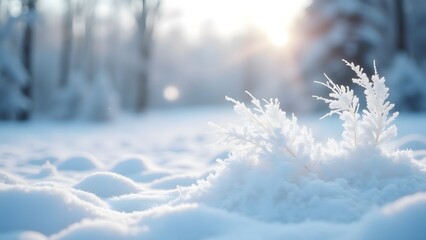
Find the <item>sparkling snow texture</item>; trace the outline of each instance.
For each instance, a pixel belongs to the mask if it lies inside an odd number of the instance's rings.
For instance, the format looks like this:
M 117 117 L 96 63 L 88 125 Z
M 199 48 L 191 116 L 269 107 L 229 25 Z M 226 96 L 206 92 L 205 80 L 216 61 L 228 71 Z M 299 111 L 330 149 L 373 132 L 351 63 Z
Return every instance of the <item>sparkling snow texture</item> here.
M 385 79 L 376 73 L 369 79 L 358 66 L 347 63 L 358 75 L 353 81 L 365 89 L 366 107 L 360 106 L 359 99 L 350 88 L 334 84 L 330 78 L 322 84 L 332 92 L 328 97 L 316 97 L 330 106 L 329 115 L 337 114 L 343 124 L 328 118 L 321 121 L 305 118 L 299 119 L 282 111 L 278 100 L 260 101 L 252 97 L 251 107 L 230 98 L 237 118 L 222 109 L 196 110 L 165 113 L 148 113 L 141 119 L 121 119 L 116 122 L 93 125 L 86 123 L 3 123 L 0 128 L 0 239 L 214 239 L 218 240 L 233 239 L 423 239 L 426 234 L 426 183 L 424 142 L 419 135 L 398 139 L 396 126 L 400 122 L 404 132 L 421 134 L 425 116 L 397 118 L 391 103 L 387 101 L 389 89 L 385 85 Z M 399 150 L 408 144 L 406 139 L 418 140 L 415 150 Z M 210 130 L 204 123 L 209 119 L 215 121 L 216 134 L 206 134 Z M 218 139 L 224 146 L 211 144 Z M 340 129 L 344 132 L 338 137 Z

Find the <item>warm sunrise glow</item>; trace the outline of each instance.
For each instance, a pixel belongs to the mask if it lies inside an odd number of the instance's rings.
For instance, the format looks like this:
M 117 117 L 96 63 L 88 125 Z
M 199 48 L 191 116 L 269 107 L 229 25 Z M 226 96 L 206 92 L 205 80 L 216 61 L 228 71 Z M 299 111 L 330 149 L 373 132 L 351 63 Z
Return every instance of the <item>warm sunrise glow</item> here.
M 289 25 L 301 11 L 305 5 L 307 1 L 275 0 L 267 0 L 261 1 L 255 0 L 243 1 L 245 0 L 240 0 L 240 4 L 247 3 L 248 11 L 250 18 L 254 25 L 264 32 L 269 39 L 271 43 L 279 47 L 283 46 L 287 42 L 289 33 L 288 34 L 288 29 Z
M 214 31 L 222 37 L 232 37 L 243 32 L 250 27 L 254 27 L 265 35 L 269 39 L 270 43 L 278 47 L 284 46 L 290 35 L 288 31 L 289 25 L 307 4 L 308 0 L 231 0 L 205 0 L 201 1 L 197 0 L 182 0 L 178 1 L 172 0 L 168 0 L 167 4 L 170 10 L 176 9 L 180 12 L 178 21 L 183 25 L 186 32 L 190 37 L 195 38 L 199 37 L 200 32 L 206 29 L 206 24 L 213 27 Z

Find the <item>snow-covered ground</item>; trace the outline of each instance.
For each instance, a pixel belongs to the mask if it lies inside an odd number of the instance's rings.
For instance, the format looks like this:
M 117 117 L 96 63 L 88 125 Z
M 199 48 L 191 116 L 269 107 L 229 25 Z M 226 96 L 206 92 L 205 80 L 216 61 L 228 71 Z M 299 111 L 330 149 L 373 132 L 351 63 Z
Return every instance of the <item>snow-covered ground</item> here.
M 184 240 L 197 239 L 423 239 L 426 235 L 426 184 L 424 172 L 415 172 L 391 178 L 381 177 L 381 168 L 388 168 L 391 173 L 393 166 L 379 163 L 370 165 L 377 174 L 375 179 L 358 179 L 354 182 L 349 176 L 359 177 L 363 174 L 349 169 L 346 176 L 331 177 L 326 171 L 334 168 L 318 168 L 318 178 L 308 172 L 315 171 L 314 166 L 306 173 L 291 177 L 280 175 L 291 171 L 291 165 L 276 165 L 277 169 L 269 171 L 264 165 L 259 164 L 260 171 L 254 171 L 251 165 L 237 160 L 229 162 L 215 160 L 233 158 L 227 154 L 232 151 L 231 146 L 215 144 L 220 138 L 212 133 L 216 129 L 206 124 L 210 121 L 224 127 L 229 122 L 241 124 L 229 107 L 225 109 L 220 108 L 186 109 L 166 111 L 152 111 L 137 117 L 119 119 L 113 123 L 94 124 L 79 122 L 66 122 L 36 121 L 28 123 L 0 123 L 0 211 L 0 239 L 180 239 Z M 400 139 L 409 141 L 403 147 L 412 147 L 416 150 L 414 160 L 424 164 L 422 149 L 426 149 L 426 143 L 421 135 L 426 136 L 426 115 L 401 115 L 396 122 Z M 321 115 L 301 116 L 299 121 L 310 127 L 315 138 L 320 141 L 332 137 L 339 138 L 343 129 L 339 119 L 333 118 L 318 120 Z

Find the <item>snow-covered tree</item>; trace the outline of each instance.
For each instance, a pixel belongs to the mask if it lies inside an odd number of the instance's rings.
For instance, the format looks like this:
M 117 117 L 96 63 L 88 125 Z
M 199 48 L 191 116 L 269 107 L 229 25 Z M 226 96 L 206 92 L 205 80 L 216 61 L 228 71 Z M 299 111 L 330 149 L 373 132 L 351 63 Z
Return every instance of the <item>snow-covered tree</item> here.
M 426 111 L 426 73 L 416 61 L 402 52 L 394 57 L 392 62 L 387 72 L 388 78 L 388 86 L 392 89 L 392 93 L 390 97 L 397 105 L 398 110 L 403 111 Z
M 398 0 L 402 2 L 405 6 L 404 16 L 405 18 L 404 25 L 405 23 L 405 31 L 402 36 L 405 36 L 406 47 L 409 55 L 414 58 L 417 62 L 421 62 L 425 60 L 426 56 L 426 28 L 425 24 L 426 18 L 426 1 Z
M 84 119 L 94 121 L 105 121 L 113 119 L 117 114 L 119 108 L 118 99 L 116 92 L 114 89 L 109 76 L 104 70 L 97 73 L 93 82 L 88 86 L 89 88 L 83 102 L 79 115 Z
M 28 83 L 28 79 L 26 71 L 21 61 L 20 56 L 18 51 L 19 47 L 15 45 L 15 43 L 11 37 L 14 25 L 20 19 L 12 17 L 9 17 L 8 21 L 0 26 L 0 119 L 19 119 L 29 110 L 30 104 L 28 97 L 24 94 L 22 90 Z
M 346 75 L 350 72 L 340 64 L 340 59 L 347 59 L 361 65 L 369 66 L 373 59 L 380 61 L 383 57 L 384 52 L 380 50 L 387 46 L 387 41 L 385 41 L 385 33 L 387 33 L 389 27 L 386 22 L 386 10 L 381 1 L 355 0 L 351 1 L 339 0 L 314 0 L 307 8 L 300 20 L 296 22 L 294 31 L 296 36 L 294 38 L 296 62 L 298 62 L 301 69 L 301 74 L 303 79 L 309 81 L 316 80 L 324 71 L 333 76 L 337 84 L 351 84 Z M 369 68 L 366 70 L 373 70 Z
M 139 61 L 137 77 L 136 86 L 132 91 L 134 91 L 134 111 L 140 111 L 147 107 L 148 97 L 148 86 L 150 67 L 149 67 L 151 60 L 152 53 L 153 33 L 156 23 L 159 11 L 161 0 L 128 0 L 135 15 L 137 26 L 137 31 L 136 36 L 139 54 Z
M 36 6 L 37 0 L 22 0 L 22 13 L 26 24 L 24 30 L 23 34 L 22 47 L 22 58 L 23 64 L 28 76 L 28 81 L 24 85 L 22 89 L 23 93 L 28 99 L 32 101 L 33 97 L 33 65 L 32 67 L 34 47 L 33 49 L 34 41 L 34 31 L 36 12 Z M 29 120 L 31 113 L 30 109 L 25 109 L 18 118 L 21 120 Z
M 66 12 L 63 20 L 62 39 L 62 48 L 60 68 L 59 77 L 59 85 L 64 86 L 68 83 L 70 70 L 71 66 L 71 61 L 73 41 L 74 36 L 73 35 L 73 29 L 74 23 L 73 25 L 74 13 L 74 8 L 71 0 L 66 0 Z

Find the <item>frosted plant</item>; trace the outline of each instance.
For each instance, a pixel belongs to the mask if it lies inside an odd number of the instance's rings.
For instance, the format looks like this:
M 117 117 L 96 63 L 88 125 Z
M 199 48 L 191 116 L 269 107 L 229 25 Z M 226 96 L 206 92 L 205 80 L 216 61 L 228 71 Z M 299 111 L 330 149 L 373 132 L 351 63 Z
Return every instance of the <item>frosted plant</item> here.
M 218 161 L 221 165 L 205 179 L 200 180 L 194 185 L 180 189 L 183 201 L 194 201 L 240 213 L 263 220 L 274 221 L 295 222 L 308 219 L 329 219 L 329 211 L 319 212 L 326 205 L 339 210 L 335 221 L 350 221 L 361 216 L 366 209 L 407 192 L 407 180 L 414 176 L 413 181 L 415 186 L 424 176 L 424 167 L 414 159 L 411 151 L 402 151 L 385 148 L 389 138 L 396 134 L 396 128 L 392 123 L 398 113 L 390 115 L 393 105 L 387 101 L 388 93 L 384 78 L 380 78 L 376 71 L 370 79 L 365 75 L 360 67 L 347 63 L 357 74 L 358 78 L 352 80 L 363 87 L 368 106 L 360 114 L 360 100 L 349 87 L 335 84 L 329 77 L 325 83 L 319 83 L 332 91 L 327 98 L 314 96 L 328 104 L 331 111 L 324 116 L 338 115 L 343 122 L 344 129 L 341 142 L 331 139 L 324 145 L 315 143 L 310 130 L 303 126 L 299 125 L 295 116 L 288 117 L 285 112 L 280 109 L 278 99 L 273 99 L 260 101 L 248 93 L 252 98 L 250 106 L 230 98 L 225 98 L 234 104 L 234 110 L 240 118 L 239 124 L 222 127 L 217 126 L 222 137 L 221 141 L 226 144 L 233 143 L 232 150 L 226 159 Z M 423 185 L 417 189 L 425 190 Z M 372 197 L 376 192 L 378 197 Z
M 378 75 L 375 63 L 374 66 L 375 73 L 370 80 L 364 72 L 362 68 L 346 61 L 344 62 L 356 73 L 358 78 L 354 78 L 353 82 L 364 88 L 364 93 L 366 97 L 367 109 L 363 109 L 363 122 L 362 126 L 364 131 L 367 136 L 367 140 L 370 145 L 378 146 L 385 142 L 391 138 L 396 136 L 397 132 L 397 127 L 391 123 L 398 117 L 398 112 L 395 112 L 391 115 L 389 115 L 391 110 L 394 108 L 394 104 L 390 103 L 387 99 L 389 95 L 389 90 L 385 84 L 385 78 Z
M 219 130 L 218 133 L 224 137 L 219 141 L 226 144 L 232 143 L 236 145 L 235 152 L 247 151 L 248 155 L 259 154 L 273 154 L 271 155 L 284 154 L 289 156 L 288 160 L 296 162 L 296 159 L 309 156 L 314 145 L 314 140 L 310 130 L 306 127 L 298 124 L 297 119 L 293 114 L 291 118 L 287 117 L 286 113 L 280 109 L 280 104 L 277 99 L 263 100 L 263 104 L 257 99 L 247 92 L 251 97 L 252 108 L 248 107 L 243 103 L 228 97 L 226 97 L 227 100 L 234 103 L 234 110 L 241 119 L 241 125 L 230 125 L 226 128 L 215 125 Z
M 317 96 L 313 96 L 318 100 L 321 100 L 328 104 L 329 104 L 330 112 L 323 116 L 321 119 L 327 116 L 330 116 L 334 114 L 338 114 L 343 123 L 344 130 L 343 134 L 343 146 L 350 148 L 355 148 L 358 143 L 358 137 L 360 130 L 359 123 L 360 115 L 358 114 L 359 106 L 359 99 L 349 87 L 341 85 L 342 86 L 336 85 L 326 74 L 327 83 L 316 82 L 328 88 L 332 91 L 329 95 L 329 99 Z
M 329 104 L 330 112 L 323 117 L 330 116 L 337 113 L 344 122 L 343 143 L 344 147 L 355 148 L 360 145 L 377 147 L 381 145 L 391 138 L 396 136 L 397 130 L 396 126 L 392 124 L 398 115 L 398 111 L 390 115 L 390 111 L 393 109 L 394 105 L 387 101 L 389 89 L 385 86 L 385 78 L 378 75 L 375 63 L 374 66 L 375 72 L 371 79 L 364 73 L 362 68 L 344 60 L 345 63 L 357 74 L 357 78 L 351 80 L 365 89 L 364 92 L 366 98 L 367 108 L 362 111 L 362 119 L 359 114 L 359 99 L 349 87 L 335 85 L 327 76 L 327 83 L 316 82 L 329 88 L 332 92 L 329 94 L 330 98 L 326 98 L 314 96 L 317 99 Z

